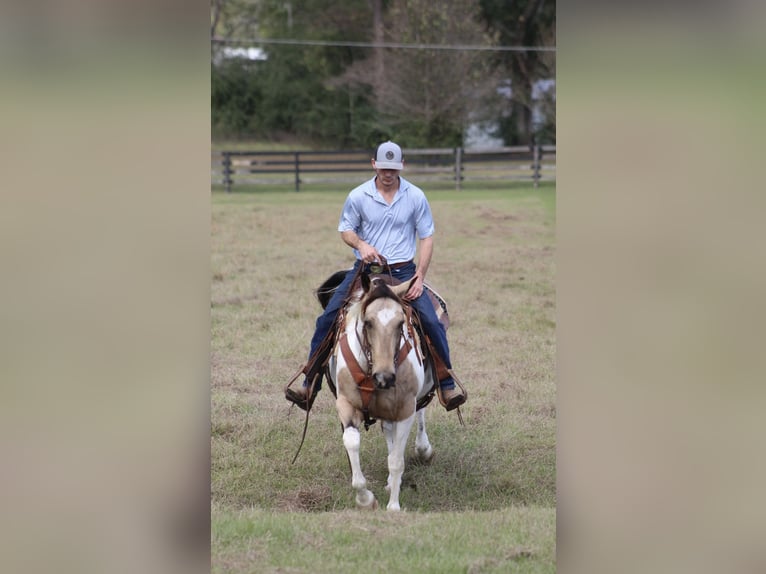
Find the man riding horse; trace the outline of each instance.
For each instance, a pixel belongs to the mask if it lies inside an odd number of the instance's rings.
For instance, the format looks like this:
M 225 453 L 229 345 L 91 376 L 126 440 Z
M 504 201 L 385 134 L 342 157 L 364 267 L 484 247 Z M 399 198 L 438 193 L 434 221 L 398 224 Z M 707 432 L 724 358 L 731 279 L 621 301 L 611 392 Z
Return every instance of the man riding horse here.
M 344 242 L 354 250 L 356 261 L 336 290 L 320 316 L 316 319 L 316 329 L 311 341 L 307 377 L 298 389 L 286 388 L 286 398 L 305 410 L 310 409 L 321 384 L 321 375 L 310 369 L 317 364 L 317 356 L 327 349 L 323 345 L 334 326 L 339 311 L 343 306 L 352 283 L 360 271 L 368 273 L 382 267 L 395 280 L 403 282 L 415 277 L 403 298 L 418 311 L 422 328 L 443 368 L 438 369 L 441 400 L 447 410 L 453 410 L 466 401 L 466 395 L 449 373 L 452 367 L 445 327 L 439 320 L 433 305 L 424 289 L 424 281 L 432 258 L 434 226 L 430 206 L 423 191 L 400 176 L 404 164 L 401 147 L 390 140 L 379 145 L 371 162 L 376 175 L 350 192 L 343 207 L 338 229 Z M 311 382 L 315 376 L 316 380 L 311 393 Z M 417 265 L 414 260 L 417 251 L 418 256 Z M 416 237 L 420 242 L 417 250 Z

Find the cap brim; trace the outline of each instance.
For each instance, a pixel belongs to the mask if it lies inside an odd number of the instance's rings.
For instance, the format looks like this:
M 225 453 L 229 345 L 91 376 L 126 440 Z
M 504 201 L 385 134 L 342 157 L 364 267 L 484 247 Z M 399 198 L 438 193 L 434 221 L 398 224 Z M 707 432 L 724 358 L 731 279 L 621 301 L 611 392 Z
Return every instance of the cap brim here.
M 375 167 L 378 169 L 384 169 L 403 170 L 403 162 L 381 161 L 375 161 Z

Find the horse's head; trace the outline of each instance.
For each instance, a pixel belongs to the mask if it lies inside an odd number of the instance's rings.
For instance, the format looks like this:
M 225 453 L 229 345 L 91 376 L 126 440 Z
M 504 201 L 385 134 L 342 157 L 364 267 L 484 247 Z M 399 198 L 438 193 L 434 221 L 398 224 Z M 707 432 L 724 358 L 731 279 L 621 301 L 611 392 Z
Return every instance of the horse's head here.
M 362 299 L 361 316 L 366 344 L 369 349 L 370 357 L 373 367 L 372 375 L 376 386 L 380 388 L 389 388 L 394 386 L 396 381 L 396 357 L 402 342 L 406 318 L 401 297 L 408 291 L 412 280 L 394 286 L 390 286 L 378 278 L 370 280 L 368 276 L 362 274 L 362 286 L 364 293 Z

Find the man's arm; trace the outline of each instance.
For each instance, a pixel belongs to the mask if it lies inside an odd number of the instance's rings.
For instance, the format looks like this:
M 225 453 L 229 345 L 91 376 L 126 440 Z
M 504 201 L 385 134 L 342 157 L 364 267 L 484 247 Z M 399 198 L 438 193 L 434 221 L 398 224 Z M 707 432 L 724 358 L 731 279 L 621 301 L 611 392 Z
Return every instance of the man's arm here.
M 381 256 L 375 248 L 364 241 L 352 230 L 349 230 L 341 232 L 341 237 L 345 243 L 359 252 L 361 258 L 365 263 L 380 262 L 382 261 Z
M 418 254 L 418 260 L 416 263 L 417 268 L 415 276 L 415 280 L 405 296 L 405 300 L 413 300 L 420 296 L 423 292 L 424 288 L 423 284 L 432 258 L 434 245 L 433 242 L 433 235 L 420 240 Z

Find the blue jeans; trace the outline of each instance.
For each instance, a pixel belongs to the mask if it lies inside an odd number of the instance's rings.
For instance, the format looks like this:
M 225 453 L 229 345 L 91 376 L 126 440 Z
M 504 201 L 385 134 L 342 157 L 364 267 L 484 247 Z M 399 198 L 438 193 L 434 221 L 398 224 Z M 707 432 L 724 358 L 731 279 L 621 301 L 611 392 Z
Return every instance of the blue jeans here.
M 442 359 L 448 369 L 452 368 L 448 343 L 444 327 L 439 321 L 430 299 L 425 292 L 409 303 L 418 311 L 423 330 L 430 339 L 436 351 Z M 353 268 L 349 271 L 341 284 L 337 288 L 324 311 L 316 320 L 316 329 L 311 341 L 309 358 L 312 356 L 332 328 L 338 313 L 347 295 L 361 261 L 357 260 Z M 411 263 L 396 269 L 391 269 L 391 276 L 403 282 L 413 277 L 416 271 L 415 263 Z M 440 387 L 444 390 L 454 388 L 454 382 L 451 377 L 440 381 Z

